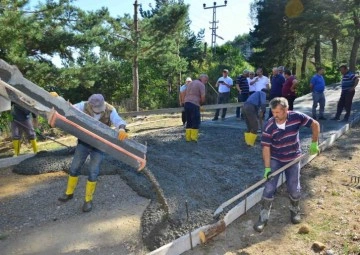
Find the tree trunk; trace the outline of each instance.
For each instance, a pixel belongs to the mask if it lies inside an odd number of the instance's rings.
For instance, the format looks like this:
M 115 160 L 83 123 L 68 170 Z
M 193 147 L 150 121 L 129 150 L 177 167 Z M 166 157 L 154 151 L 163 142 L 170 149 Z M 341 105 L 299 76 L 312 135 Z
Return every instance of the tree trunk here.
M 351 52 L 349 63 L 349 70 L 353 72 L 357 71 L 356 70 L 357 55 L 360 45 L 360 34 L 359 36 L 355 36 L 354 39 Z
M 133 109 L 131 110 L 135 111 L 139 111 L 139 83 L 138 68 L 139 64 L 138 61 L 138 57 L 136 54 L 133 59 Z
M 301 79 L 304 79 L 305 78 L 305 74 L 307 61 L 308 52 L 310 47 L 310 44 L 306 44 L 303 50 L 302 55 L 301 73 Z
M 313 40 L 309 39 L 311 40 L 308 39 L 303 49 L 302 56 L 301 73 L 301 79 L 304 79 L 306 74 L 306 69 L 308 54 L 308 52 L 312 44 L 313 44 Z
M 338 44 L 336 38 L 332 38 L 331 40 L 332 46 L 332 69 L 335 70 L 337 69 L 337 62 L 338 48 Z
M 350 71 L 355 72 L 357 59 L 357 55 L 360 45 L 360 16 L 359 9 L 354 9 L 353 12 L 353 18 L 355 29 L 355 34 L 351 52 L 349 63 L 349 67 Z M 360 2 L 359 0 L 357 1 L 354 2 Z M 359 8 L 358 6 L 357 4 L 357 8 Z
M 137 17 L 138 11 L 138 2 L 139 1 L 135 0 L 134 7 L 134 20 L 135 40 L 135 50 L 133 60 L 133 71 L 132 69 L 133 77 L 133 109 L 131 110 L 138 111 L 139 111 L 139 78 L 138 71 L 139 67 L 138 54 L 139 33 L 138 24 L 138 15 Z
M 320 67 L 321 65 L 321 46 L 320 35 L 317 35 L 316 41 L 315 44 L 315 51 L 314 55 L 315 61 L 315 65 L 316 67 Z

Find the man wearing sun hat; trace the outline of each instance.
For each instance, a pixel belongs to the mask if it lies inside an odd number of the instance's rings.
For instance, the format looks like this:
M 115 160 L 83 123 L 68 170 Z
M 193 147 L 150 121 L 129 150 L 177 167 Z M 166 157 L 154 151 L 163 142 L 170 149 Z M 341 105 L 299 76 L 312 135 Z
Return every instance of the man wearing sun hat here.
M 88 156 L 90 156 L 88 181 L 86 185 L 85 200 L 82 209 L 84 212 L 88 212 L 92 210 L 92 203 L 93 195 L 95 191 L 97 178 L 100 170 L 100 165 L 104 157 L 104 152 L 101 151 L 91 146 L 82 140 L 78 140 L 73 160 L 70 167 L 66 192 L 57 199 L 62 202 L 66 202 L 73 198 L 73 195 L 78 182 L 78 176 L 80 175 L 80 171 Z M 125 130 L 126 123 L 118 114 L 115 108 L 106 102 L 102 94 L 94 94 L 89 97 L 88 101 L 78 103 L 72 106 L 89 115 L 99 121 L 109 126 L 114 125 L 119 132 L 118 135 L 119 140 L 124 140 L 128 138 L 128 136 Z

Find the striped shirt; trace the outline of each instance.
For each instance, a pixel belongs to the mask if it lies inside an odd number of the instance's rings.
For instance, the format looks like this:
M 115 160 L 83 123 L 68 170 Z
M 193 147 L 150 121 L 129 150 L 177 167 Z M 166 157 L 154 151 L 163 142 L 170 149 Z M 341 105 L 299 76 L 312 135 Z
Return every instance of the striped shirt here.
M 353 87 L 355 84 L 356 77 L 355 74 L 354 74 L 349 71 L 347 73 L 343 75 L 341 84 L 342 90 L 347 90 Z
M 301 149 L 299 137 L 299 131 L 300 127 L 305 126 L 310 128 L 314 120 L 307 115 L 299 112 L 289 111 L 285 125 L 285 129 L 280 129 L 277 125 L 274 117 L 270 118 L 265 126 L 264 131 L 262 135 L 261 142 L 262 146 L 266 146 L 270 147 L 271 160 L 272 158 L 281 162 L 289 162 L 297 158 L 301 155 Z
M 249 83 L 247 77 L 246 77 L 242 75 L 241 75 L 239 76 L 238 76 L 236 80 L 236 84 L 240 86 L 239 87 L 242 95 L 243 94 L 249 94 Z

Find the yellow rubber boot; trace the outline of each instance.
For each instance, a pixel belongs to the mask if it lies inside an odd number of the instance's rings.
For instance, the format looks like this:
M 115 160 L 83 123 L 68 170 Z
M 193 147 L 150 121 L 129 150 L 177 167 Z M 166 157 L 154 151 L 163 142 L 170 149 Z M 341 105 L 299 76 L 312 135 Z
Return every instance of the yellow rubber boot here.
M 85 197 L 85 201 L 82 209 L 84 213 L 85 212 L 90 212 L 92 209 L 92 205 L 93 195 L 95 191 L 96 186 L 96 182 L 87 181 L 86 188 Z
M 244 135 L 245 142 L 247 145 L 251 145 L 249 143 L 249 135 L 250 133 L 249 132 L 245 132 Z
M 197 142 L 198 140 L 198 131 L 200 130 L 196 129 L 191 129 L 191 140 Z
M 249 139 L 248 137 L 249 144 L 247 145 L 254 146 L 257 138 L 257 134 L 249 133 L 248 134 Z
M 33 150 L 34 153 L 36 154 L 38 151 L 37 141 L 34 139 L 32 140 L 30 140 Z
M 13 140 L 12 143 L 13 141 L 14 152 L 14 156 L 18 156 L 20 153 L 20 140 Z
M 71 199 L 73 198 L 73 194 L 78 183 L 78 177 L 76 176 L 70 176 L 69 174 L 67 185 L 66 192 L 62 196 L 57 199 L 62 202 L 66 202 Z
M 193 129 L 186 129 L 185 137 L 186 141 L 186 142 L 190 142 L 191 140 L 191 130 Z
M 67 188 L 65 194 L 70 195 L 72 195 L 74 192 L 78 182 L 79 177 L 75 176 L 70 176 L 68 177 L 68 181 Z

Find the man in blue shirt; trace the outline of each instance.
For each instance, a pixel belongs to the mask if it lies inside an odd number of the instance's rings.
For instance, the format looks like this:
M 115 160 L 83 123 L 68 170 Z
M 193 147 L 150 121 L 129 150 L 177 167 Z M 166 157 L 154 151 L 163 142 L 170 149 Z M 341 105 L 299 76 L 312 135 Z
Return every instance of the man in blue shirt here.
M 250 146 L 254 146 L 257 137 L 258 123 L 260 118 L 262 118 L 266 108 L 266 93 L 262 91 L 257 91 L 250 95 L 249 97 L 244 104 L 242 114 L 245 120 L 247 128 L 247 132 L 244 133 L 245 140 L 246 144 Z
M 269 100 L 270 100 L 276 97 L 281 97 L 282 95 L 282 87 L 285 82 L 285 79 L 283 75 L 279 73 L 279 68 L 275 67 L 272 70 L 271 84 L 270 95 Z M 268 119 L 270 119 L 273 115 L 272 116 L 272 112 L 270 109 Z
M 245 102 L 247 99 L 249 95 L 249 81 L 248 83 L 249 72 L 248 70 L 244 70 L 242 75 L 238 76 L 236 80 L 236 88 L 238 91 L 238 102 Z M 240 120 L 240 107 L 237 107 L 236 110 L 236 116 L 237 120 Z M 243 119 L 243 116 L 242 117 Z
M 317 120 L 316 111 L 316 110 L 318 103 L 320 107 L 319 112 L 319 120 L 326 120 L 325 116 L 324 118 L 324 115 L 325 101 L 326 103 L 324 91 L 325 89 L 325 81 L 323 77 L 324 72 L 324 68 L 320 67 L 317 67 L 316 70 L 317 73 L 313 76 L 310 82 L 310 88 L 312 92 L 313 103 L 312 110 L 312 117 Z
M 359 78 L 356 77 L 353 73 L 349 71 L 347 66 L 346 65 L 342 65 L 341 67 L 340 65 L 340 72 L 343 74 L 341 86 L 342 89 L 340 98 L 337 105 L 337 111 L 335 117 L 331 119 L 334 120 L 340 120 L 340 116 L 344 108 L 345 108 L 346 113 L 344 117 L 343 121 L 348 121 L 350 116 L 352 104 L 352 102 L 355 92 L 355 88 L 359 82 Z

